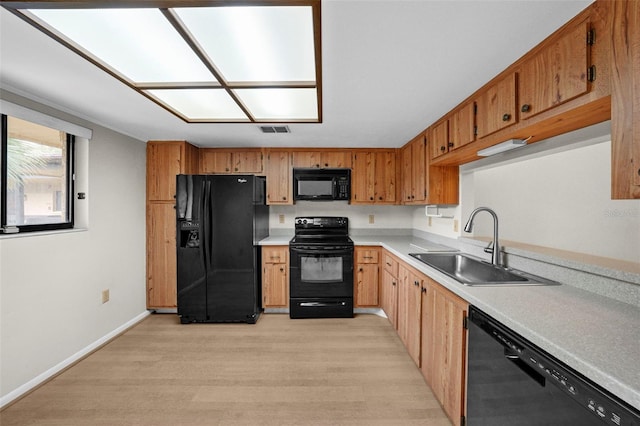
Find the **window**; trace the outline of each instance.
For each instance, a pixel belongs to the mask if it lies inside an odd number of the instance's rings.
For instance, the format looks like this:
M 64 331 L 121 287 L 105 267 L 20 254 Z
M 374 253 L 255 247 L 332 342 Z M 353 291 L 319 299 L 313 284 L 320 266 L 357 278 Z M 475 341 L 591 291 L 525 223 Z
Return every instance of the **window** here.
M 36 231 L 73 228 L 73 168 L 74 136 L 65 132 L 6 115 L 2 115 L 1 174 L 0 178 L 1 196 L 0 227 L 4 233 Z

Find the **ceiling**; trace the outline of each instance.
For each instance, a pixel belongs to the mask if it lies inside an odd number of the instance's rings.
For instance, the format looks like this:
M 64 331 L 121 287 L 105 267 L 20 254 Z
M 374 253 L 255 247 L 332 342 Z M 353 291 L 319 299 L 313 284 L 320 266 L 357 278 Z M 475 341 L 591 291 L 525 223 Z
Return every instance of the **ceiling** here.
M 186 140 L 200 147 L 399 147 L 443 115 L 590 4 L 593 0 L 471 0 L 322 0 L 323 123 L 291 123 L 289 134 L 263 134 L 257 124 L 221 123 L 186 123 L 5 10 L 0 7 L 0 88 L 51 106 L 140 140 Z

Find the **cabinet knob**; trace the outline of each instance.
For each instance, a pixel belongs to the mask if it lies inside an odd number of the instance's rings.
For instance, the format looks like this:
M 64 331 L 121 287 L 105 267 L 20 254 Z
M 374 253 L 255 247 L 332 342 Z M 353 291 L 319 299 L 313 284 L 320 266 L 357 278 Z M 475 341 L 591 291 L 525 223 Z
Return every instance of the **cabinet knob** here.
M 507 113 L 502 116 L 502 120 L 505 121 L 505 122 L 510 120 L 511 119 L 511 115 Z
M 280 270 L 280 272 L 284 272 L 284 268 L 281 267 Z
M 529 112 L 531 108 L 531 105 L 527 104 L 523 104 L 521 108 L 521 112 Z
M 420 285 L 419 281 L 414 281 L 414 286 L 419 286 Z
M 381 196 L 379 196 L 379 200 L 383 200 L 383 197 Z
M 325 163 L 324 166 L 327 167 L 329 166 L 328 163 Z
M 450 148 L 454 147 L 454 143 L 453 142 L 449 142 L 448 141 L 447 146 Z
M 374 197 L 370 197 L 370 200 L 373 201 L 374 199 Z
M 445 146 L 441 146 L 440 149 L 443 153 L 446 149 L 446 147 Z
M 427 293 L 427 289 L 424 287 L 423 286 L 421 290 L 422 292 L 423 293 Z
M 283 201 L 286 201 L 288 199 L 286 198 L 288 197 L 284 196 L 282 197 Z
M 392 286 L 396 286 L 396 282 L 392 282 Z

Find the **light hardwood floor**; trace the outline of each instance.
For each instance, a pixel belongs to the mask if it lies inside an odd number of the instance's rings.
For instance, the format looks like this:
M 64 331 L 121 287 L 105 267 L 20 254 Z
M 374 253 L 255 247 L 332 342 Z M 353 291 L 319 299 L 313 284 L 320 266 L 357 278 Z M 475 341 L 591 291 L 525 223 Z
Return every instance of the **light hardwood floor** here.
M 448 420 L 387 319 L 372 315 L 358 315 L 353 319 L 324 319 L 292 320 L 284 314 L 264 314 L 255 325 L 235 324 L 196 324 L 180 325 L 176 315 L 156 313 L 54 379 L 0 413 L 0 424 L 4 426 L 25 425 L 159 425 L 411 425 L 450 426 Z

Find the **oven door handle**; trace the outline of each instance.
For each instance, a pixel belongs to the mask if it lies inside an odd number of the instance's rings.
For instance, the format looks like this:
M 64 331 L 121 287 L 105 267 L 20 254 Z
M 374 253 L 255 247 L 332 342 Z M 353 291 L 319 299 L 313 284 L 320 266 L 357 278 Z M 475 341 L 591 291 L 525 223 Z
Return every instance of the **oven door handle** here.
M 343 302 L 301 302 L 300 301 L 299 306 L 304 307 L 326 307 L 341 306 L 345 306 L 346 302 L 341 301 Z
M 302 254 L 317 255 L 332 255 L 330 256 L 339 255 L 348 255 L 352 254 L 353 250 L 352 248 L 348 249 L 322 249 L 324 248 L 316 249 L 305 249 L 293 247 L 290 247 L 290 250 L 296 253 Z

